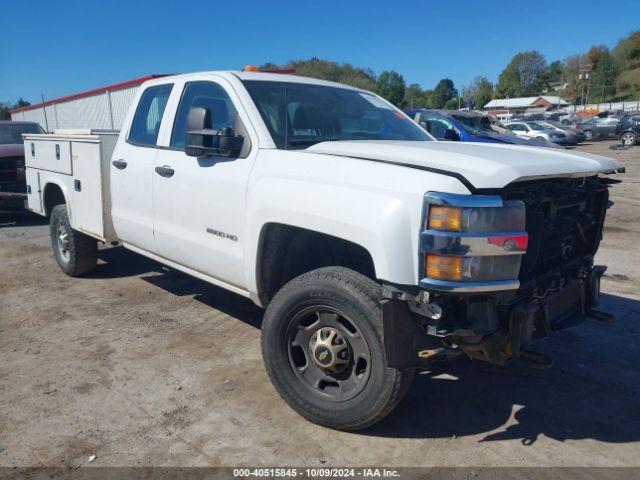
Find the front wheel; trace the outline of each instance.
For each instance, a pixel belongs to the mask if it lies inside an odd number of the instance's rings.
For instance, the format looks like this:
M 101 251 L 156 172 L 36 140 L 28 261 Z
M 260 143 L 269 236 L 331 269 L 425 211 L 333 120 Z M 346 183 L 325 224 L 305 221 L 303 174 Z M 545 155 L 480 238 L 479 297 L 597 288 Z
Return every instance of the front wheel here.
M 626 146 L 626 147 L 635 145 L 637 140 L 637 137 L 635 133 L 631 132 L 626 132 L 621 135 L 621 140 L 622 146 Z
M 97 241 L 90 237 L 72 229 L 69 219 L 66 205 L 63 204 L 53 207 L 50 217 L 50 232 L 53 251 L 57 262 L 62 271 L 68 275 L 73 277 L 82 275 L 93 270 L 97 263 Z
M 386 365 L 383 338 L 380 300 L 381 288 L 377 283 L 358 273 L 342 267 L 326 267 L 306 273 L 292 280 L 279 291 L 268 306 L 262 325 L 262 352 L 267 371 L 275 387 L 284 400 L 298 413 L 312 422 L 335 429 L 354 431 L 369 427 L 390 413 L 407 391 L 414 372 L 397 370 Z

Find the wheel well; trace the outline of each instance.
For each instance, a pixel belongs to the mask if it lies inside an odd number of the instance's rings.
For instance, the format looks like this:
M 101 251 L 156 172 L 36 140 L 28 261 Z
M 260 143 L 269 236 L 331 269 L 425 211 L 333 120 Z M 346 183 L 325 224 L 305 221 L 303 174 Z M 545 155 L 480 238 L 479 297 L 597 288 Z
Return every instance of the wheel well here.
M 51 211 L 56 205 L 65 204 L 66 202 L 62 189 L 56 184 L 52 183 L 48 183 L 45 187 L 43 198 L 45 215 L 48 216 L 50 215 Z
M 330 266 L 342 266 L 358 272 L 372 279 L 376 279 L 373 260 L 370 254 L 364 247 L 349 241 L 325 234 L 293 226 L 272 223 L 264 226 L 261 233 L 259 242 L 256 271 L 260 301 L 266 306 L 276 292 L 290 280 L 304 273 L 318 268 Z

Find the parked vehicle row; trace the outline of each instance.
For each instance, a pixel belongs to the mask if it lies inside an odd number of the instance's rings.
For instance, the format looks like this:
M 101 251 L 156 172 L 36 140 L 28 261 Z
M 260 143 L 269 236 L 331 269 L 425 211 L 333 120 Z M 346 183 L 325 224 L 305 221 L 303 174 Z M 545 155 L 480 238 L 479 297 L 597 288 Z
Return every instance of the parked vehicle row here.
M 492 122 L 488 115 L 481 112 L 420 109 L 405 112 L 423 128 L 437 139 L 442 140 L 481 143 L 501 143 L 545 147 L 556 147 L 556 145 L 543 138 L 524 137 L 518 136 L 506 128 Z
M 569 139 L 564 131 L 554 128 L 547 127 L 535 121 L 529 122 L 513 122 L 505 124 L 505 127 L 512 131 L 517 135 L 519 135 L 544 140 L 555 143 L 559 145 L 569 145 Z
M 577 124 L 576 128 L 584 132 L 587 141 L 596 140 L 603 140 L 616 135 L 616 127 L 620 120 L 618 117 L 612 116 L 607 116 L 605 117 L 596 117 L 586 121 Z

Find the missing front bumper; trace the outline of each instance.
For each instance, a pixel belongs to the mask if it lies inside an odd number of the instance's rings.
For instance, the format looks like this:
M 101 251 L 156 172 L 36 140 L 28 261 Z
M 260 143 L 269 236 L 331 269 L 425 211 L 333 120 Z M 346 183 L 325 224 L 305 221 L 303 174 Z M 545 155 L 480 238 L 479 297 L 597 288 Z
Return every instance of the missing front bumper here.
M 433 360 L 447 354 L 464 353 L 471 357 L 497 364 L 503 364 L 513 357 L 529 361 L 531 353 L 526 349 L 531 343 L 548 335 L 554 331 L 572 327 L 580 324 L 590 317 L 600 318 L 592 308 L 598 305 L 600 289 L 600 279 L 606 268 L 597 266 L 590 269 L 586 277 L 571 280 L 560 289 L 552 293 L 547 292 L 542 298 L 530 298 L 514 304 L 509 308 L 508 315 L 496 331 L 486 334 L 476 334 L 468 330 L 453 331 L 449 336 L 436 336 L 428 334 L 424 324 L 413 314 L 406 301 L 395 299 L 385 299 L 382 304 L 383 316 L 384 340 L 387 362 L 390 367 L 403 369 L 428 367 Z M 439 352 L 439 355 L 424 354 L 424 352 Z

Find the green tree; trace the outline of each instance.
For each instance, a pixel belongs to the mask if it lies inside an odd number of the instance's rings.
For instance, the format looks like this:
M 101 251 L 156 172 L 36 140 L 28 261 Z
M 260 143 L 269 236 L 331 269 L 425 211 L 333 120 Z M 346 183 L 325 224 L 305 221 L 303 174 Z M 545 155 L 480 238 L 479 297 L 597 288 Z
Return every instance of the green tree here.
M 561 61 L 557 60 L 549 64 L 545 73 L 546 81 L 551 82 L 558 82 L 562 80 L 563 72 L 563 65 Z
M 411 84 L 405 88 L 404 96 L 403 101 L 403 107 L 409 109 L 415 109 L 424 108 L 425 102 L 424 92 L 421 87 L 417 84 Z
M 431 108 L 443 108 L 447 102 L 458 95 L 457 91 L 452 80 L 448 78 L 442 78 L 438 83 L 434 89 L 433 93 L 431 97 Z
M 377 93 L 395 105 L 401 106 L 405 93 L 405 82 L 403 76 L 394 71 L 384 71 L 379 76 L 376 83 L 376 93 Z
M 616 88 L 616 79 L 618 75 L 618 65 L 608 48 L 601 46 L 597 47 L 597 56 L 593 54 L 594 63 L 592 68 L 589 102 L 603 102 L 615 96 Z
M 546 74 L 547 68 L 546 61 L 543 55 L 536 51 L 519 52 L 514 56 L 507 66 L 500 75 L 496 92 L 499 97 L 515 97 L 540 94 L 544 88 L 546 83 Z
M 11 109 L 9 105 L 8 104 L 4 102 L 0 102 L 0 120 L 9 120 L 11 119 L 10 110 Z
M 457 99 L 459 98 L 455 97 L 448 100 L 443 107 L 444 109 L 451 110 L 455 110 L 459 108 L 465 108 L 466 104 L 463 98 Z
M 494 89 L 493 83 L 483 76 L 476 76 L 471 84 L 463 89 L 462 97 L 471 108 L 480 109 L 484 107 L 491 99 L 493 95 Z
M 293 60 L 288 62 L 284 65 L 278 65 L 268 62 L 261 66 L 261 69 L 267 70 L 282 69 L 295 69 L 295 74 L 303 76 L 337 82 L 346 84 L 372 91 L 375 90 L 376 84 L 375 76 L 371 70 L 353 66 L 347 63 L 341 64 L 331 61 L 318 59 L 316 56 L 306 60 Z
M 637 68 L 640 68 L 640 30 L 637 30 L 628 35 L 627 37 L 619 41 L 613 50 L 613 54 L 620 66 L 622 70 L 629 70 Z

